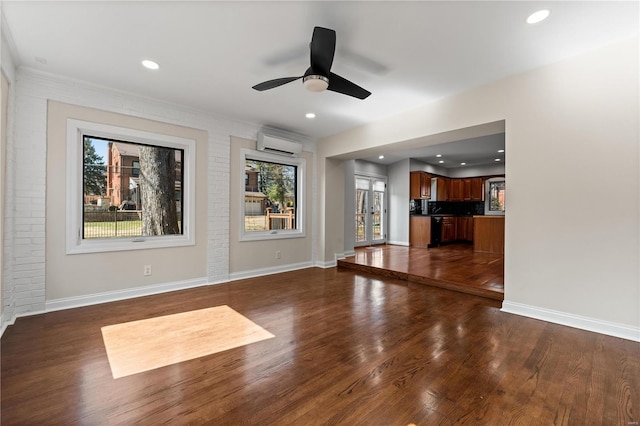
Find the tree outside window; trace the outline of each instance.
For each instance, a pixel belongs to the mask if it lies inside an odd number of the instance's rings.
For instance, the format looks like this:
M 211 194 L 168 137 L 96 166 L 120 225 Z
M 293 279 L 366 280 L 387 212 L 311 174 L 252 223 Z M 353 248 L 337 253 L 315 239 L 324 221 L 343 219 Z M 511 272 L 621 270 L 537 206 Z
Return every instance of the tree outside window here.
M 252 159 L 245 159 L 245 231 L 262 231 L 274 229 L 296 229 L 297 166 Z
M 493 212 L 505 212 L 505 181 L 498 181 L 496 182 L 490 182 L 489 191 L 489 210 Z
M 182 150 L 165 147 L 112 140 L 96 137 L 84 136 L 83 186 L 85 203 L 83 211 L 83 238 L 117 238 L 143 236 L 182 235 L 182 221 L 182 170 L 183 154 Z

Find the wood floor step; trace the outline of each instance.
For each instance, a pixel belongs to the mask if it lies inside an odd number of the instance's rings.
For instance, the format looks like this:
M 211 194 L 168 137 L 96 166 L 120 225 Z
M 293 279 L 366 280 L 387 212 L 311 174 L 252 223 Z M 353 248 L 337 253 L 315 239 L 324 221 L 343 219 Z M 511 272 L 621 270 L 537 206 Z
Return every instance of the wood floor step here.
M 471 245 L 461 244 L 429 249 L 387 245 L 357 248 L 355 256 L 348 257 L 337 262 L 339 268 L 371 273 L 387 278 L 392 278 L 492 299 L 500 301 L 504 301 L 504 256 L 500 254 L 491 254 L 474 252 Z
M 504 301 L 504 292 L 476 287 L 463 283 L 458 283 L 440 280 L 422 276 L 365 265 L 339 260 L 337 267 L 356 271 L 370 273 L 387 278 L 392 278 L 449 290 L 458 292 L 487 298 L 500 301 Z

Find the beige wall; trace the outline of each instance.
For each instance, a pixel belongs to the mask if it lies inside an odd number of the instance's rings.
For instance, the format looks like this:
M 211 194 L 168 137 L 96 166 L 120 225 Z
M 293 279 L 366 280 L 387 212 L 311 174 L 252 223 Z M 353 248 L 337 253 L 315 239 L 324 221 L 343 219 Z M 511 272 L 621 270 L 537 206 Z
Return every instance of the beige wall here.
M 4 230 L 5 210 L 6 158 L 7 136 L 8 103 L 9 91 L 9 84 L 3 73 L 0 73 L 1 81 L 0 92 L 1 96 L 0 119 L 0 319 L 4 312 L 4 282 L 3 278 L 4 274 Z
M 241 163 L 240 149 L 244 148 L 249 149 L 256 149 L 256 141 L 232 137 L 231 142 L 230 175 L 230 243 L 230 261 L 229 270 L 231 275 L 268 268 L 276 268 L 285 266 L 312 262 L 312 198 L 313 154 L 304 150 L 300 157 L 306 159 L 305 192 L 305 209 L 306 237 L 292 238 L 261 241 L 240 241 L 241 217 L 240 208 L 244 200 L 243 196 L 244 178 L 239 178 L 244 175 L 244 167 Z M 281 251 L 281 259 L 275 258 L 275 251 Z
M 326 261 L 344 249 L 338 236 L 344 231 L 342 221 L 336 221 L 333 212 L 344 204 L 342 197 L 328 189 L 342 185 L 343 177 L 336 173 L 335 157 L 351 152 L 490 122 L 506 120 L 506 171 L 508 194 L 506 210 L 505 301 L 629 326 L 637 329 L 640 325 L 640 294 L 639 259 L 640 227 L 638 40 L 634 39 L 604 48 L 423 106 L 414 110 L 319 141 L 318 146 L 318 173 L 321 207 L 317 232 L 325 237 L 316 246 Z
M 166 283 L 203 279 L 207 277 L 207 138 L 207 132 L 78 106 L 49 101 L 48 106 L 47 138 L 46 209 L 46 301 Z M 70 255 L 65 254 L 66 152 L 66 121 L 69 117 L 76 119 L 191 139 L 196 140 L 196 246 Z M 153 276 L 143 276 L 143 265 L 152 265 Z

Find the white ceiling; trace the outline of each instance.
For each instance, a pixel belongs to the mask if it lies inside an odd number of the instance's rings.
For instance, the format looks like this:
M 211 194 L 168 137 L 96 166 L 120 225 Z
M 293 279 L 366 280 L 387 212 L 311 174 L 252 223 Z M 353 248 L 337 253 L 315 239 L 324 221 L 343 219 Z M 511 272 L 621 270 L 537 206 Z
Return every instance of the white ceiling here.
M 93 1 L 2 1 L 3 31 L 13 41 L 17 64 L 190 107 L 222 117 L 275 126 L 319 139 L 429 102 L 433 100 L 567 58 L 595 48 L 638 35 L 638 2 L 514 1 L 341 2 Z M 337 49 L 332 71 L 373 92 L 365 101 L 330 92 L 307 93 L 299 81 L 264 92 L 253 91 L 252 85 L 274 78 L 302 75 L 309 65 L 308 46 L 314 25 L 328 27 L 337 31 Z M 531 26 L 525 23 L 526 16 L 540 8 L 551 8 L 551 16 L 545 21 Z M 162 68 L 154 72 L 142 68 L 139 62 L 147 57 L 158 62 Z M 307 111 L 318 114 L 312 121 L 304 117 Z
M 360 159 L 385 165 L 392 164 L 403 159 L 410 158 L 445 169 L 472 168 L 493 166 L 497 163 L 505 164 L 505 133 L 500 133 L 476 137 L 422 147 L 397 151 L 393 150 L 381 151 L 381 154 L 366 157 Z M 384 155 L 381 160 L 378 155 Z

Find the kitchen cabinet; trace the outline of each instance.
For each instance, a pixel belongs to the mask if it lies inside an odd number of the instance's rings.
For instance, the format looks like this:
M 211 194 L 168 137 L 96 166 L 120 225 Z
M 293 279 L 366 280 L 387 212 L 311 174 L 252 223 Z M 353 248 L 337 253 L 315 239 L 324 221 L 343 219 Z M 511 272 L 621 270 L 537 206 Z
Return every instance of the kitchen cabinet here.
M 483 178 L 466 178 L 464 179 L 450 179 L 448 201 L 484 201 L 484 183 Z
M 426 248 L 430 244 L 431 236 L 431 217 L 427 216 L 410 216 L 410 228 L 409 243 L 411 247 L 419 247 Z
M 469 183 L 470 187 L 470 201 L 484 201 L 484 178 L 473 178 L 468 180 L 471 182 Z
M 472 217 L 467 217 L 466 228 L 466 236 L 467 238 L 465 240 L 470 242 L 473 241 L 474 235 L 474 218 Z
M 474 251 L 502 254 L 504 253 L 504 229 L 505 223 L 504 216 L 474 216 Z
M 431 192 L 431 178 L 429 174 L 425 172 L 419 171 L 410 172 L 410 199 L 426 199 L 430 198 Z
M 449 179 L 441 177 L 431 179 L 432 183 L 435 182 L 432 186 L 432 190 L 435 189 L 435 194 L 432 192 L 431 196 L 437 201 L 449 201 L 448 191 L 449 183 Z
M 473 241 L 473 225 L 474 221 L 473 217 L 467 216 L 463 217 L 456 217 L 456 239 L 460 241 L 469 241 L 467 242 Z
M 471 199 L 471 179 L 467 178 L 468 179 L 462 179 L 462 199 L 465 201 L 470 201 Z
M 446 243 L 455 241 L 457 238 L 456 232 L 457 218 L 453 217 L 443 217 L 441 223 L 441 242 Z
M 463 179 L 450 179 L 449 190 L 449 194 L 448 201 L 463 201 Z

